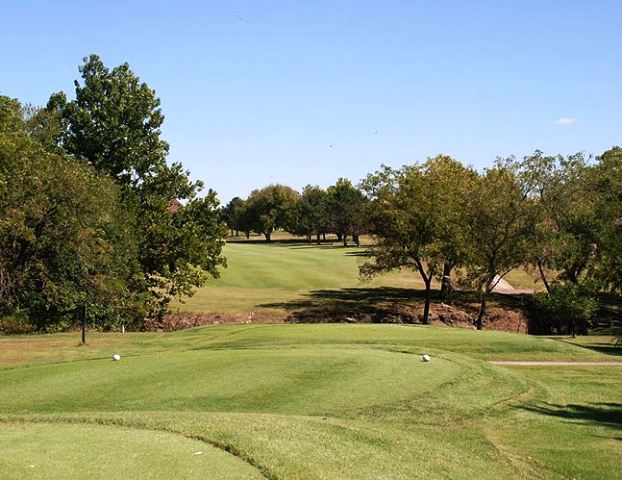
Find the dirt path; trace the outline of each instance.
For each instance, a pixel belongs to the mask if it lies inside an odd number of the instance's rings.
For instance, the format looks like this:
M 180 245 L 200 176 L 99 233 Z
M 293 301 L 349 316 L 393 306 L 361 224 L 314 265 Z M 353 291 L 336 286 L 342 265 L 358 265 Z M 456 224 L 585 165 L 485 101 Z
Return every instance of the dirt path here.
M 500 279 L 498 275 L 496 275 L 493 281 L 493 285 L 496 281 L 496 285 L 493 289 L 494 292 L 505 293 L 513 293 L 515 290 L 513 286 L 508 282 L 504 279 Z
M 577 361 L 579 362 L 556 361 L 489 361 L 489 363 L 496 365 L 519 366 L 613 366 L 622 367 L 622 361 L 617 361 L 607 362 L 603 361 L 591 362 L 585 362 Z
M 502 278 L 500 279 L 498 275 L 493 279 L 493 284 L 496 284 L 492 291 L 497 293 L 509 295 L 515 295 L 526 294 L 530 295 L 536 292 L 534 289 L 518 289 L 514 287 L 506 280 Z

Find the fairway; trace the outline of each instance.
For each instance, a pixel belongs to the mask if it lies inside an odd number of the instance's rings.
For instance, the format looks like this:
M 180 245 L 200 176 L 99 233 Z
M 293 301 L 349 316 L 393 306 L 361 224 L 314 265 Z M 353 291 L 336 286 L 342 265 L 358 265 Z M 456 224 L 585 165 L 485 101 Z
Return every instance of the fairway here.
M 0 478 L 268 478 L 272 479 L 555 478 L 613 478 L 622 466 L 620 367 L 501 367 L 488 364 L 488 360 L 517 360 L 612 361 L 619 358 L 602 336 L 581 343 L 505 333 L 394 325 L 259 325 L 210 327 L 165 334 L 93 334 L 89 346 L 79 347 L 74 334 L 0 338 Z M 433 357 L 430 363 L 420 361 L 424 351 Z M 112 353 L 122 353 L 121 362 L 111 361 Z
M 390 272 L 367 281 L 359 276 L 359 267 L 370 258 L 366 257 L 367 247 L 343 247 L 338 244 L 315 245 L 302 243 L 276 242 L 270 244 L 260 241 L 243 242 L 227 242 L 224 253 L 228 260 L 228 267 L 221 270 L 221 277 L 217 279 L 209 278 L 205 286 L 198 289 L 195 295 L 173 305 L 175 309 L 187 312 L 202 312 L 222 314 L 230 313 L 247 315 L 253 312 L 256 320 L 282 319 L 289 313 L 301 308 L 318 308 L 337 301 L 353 303 L 360 307 L 361 298 L 349 298 L 348 292 L 364 292 L 368 289 L 376 289 L 377 294 L 382 297 L 381 287 L 396 289 L 404 296 L 400 301 L 412 302 L 416 300 L 416 289 L 425 288 L 420 275 L 412 269 Z M 539 289 L 543 286 L 522 270 L 509 273 L 506 279 L 518 289 Z M 282 233 L 274 238 L 292 241 L 291 236 Z M 438 283 L 434 280 L 433 287 L 438 289 Z
M 287 307 L 287 303 L 313 291 L 321 289 L 337 289 L 349 287 L 364 287 L 369 285 L 359 278 L 358 268 L 367 259 L 362 254 L 366 249 L 353 247 L 344 248 L 339 246 L 279 243 L 268 244 L 258 241 L 249 243 L 228 242 L 223 252 L 228 259 L 228 268 L 221 270 L 221 277 L 217 279 L 208 279 L 206 286 L 198 289 L 195 295 L 175 306 L 185 311 L 227 313 L 234 312 L 277 312 L 282 315 Z M 413 272 L 385 276 L 372 282 L 373 286 L 386 285 L 419 288 L 423 285 L 418 276 Z

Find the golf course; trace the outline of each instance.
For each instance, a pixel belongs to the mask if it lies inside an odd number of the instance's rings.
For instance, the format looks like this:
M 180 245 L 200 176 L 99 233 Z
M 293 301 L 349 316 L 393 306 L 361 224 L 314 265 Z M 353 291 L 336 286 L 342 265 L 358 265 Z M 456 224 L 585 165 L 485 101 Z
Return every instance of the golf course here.
M 217 325 L 168 333 L 89 333 L 87 345 L 80 345 L 78 333 L 0 336 L 0 477 L 4 479 L 89 478 L 164 478 L 380 479 L 616 478 L 622 467 L 622 402 L 620 354 L 608 337 L 539 337 L 502 332 L 410 325 L 354 324 L 255 324 Z M 228 244 L 225 251 L 231 266 L 219 280 L 213 280 L 182 307 L 208 311 L 219 304 L 226 313 L 239 304 L 245 312 L 263 304 L 296 303 L 319 289 L 329 291 L 360 287 L 357 270 L 360 249 L 256 244 Z M 403 290 L 415 275 L 403 272 L 363 285 L 370 290 L 399 285 Z M 543 362 L 571 362 L 577 365 L 493 365 L 490 361 L 534 361 Z M 432 361 L 421 361 L 426 352 Z
M 2 4 L 3 76 L 0 86 L 0 480 L 622 480 L 622 56 L 619 49 L 622 1 L 578 2 L 224 2 L 220 1 L 98 2 L 24 0 Z

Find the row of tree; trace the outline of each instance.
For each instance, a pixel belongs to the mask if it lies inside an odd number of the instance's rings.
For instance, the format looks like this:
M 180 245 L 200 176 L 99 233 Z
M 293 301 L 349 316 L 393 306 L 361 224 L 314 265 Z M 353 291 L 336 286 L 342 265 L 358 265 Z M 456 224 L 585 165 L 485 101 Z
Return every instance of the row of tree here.
M 360 234 L 367 233 L 374 237 L 370 251 L 371 260 L 361 267 L 361 275 L 369 277 L 391 270 L 409 268 L 419 274 L 425 286 L 423 322 L 427 324 L 430 308 L 432 282 L 439 279 L 444 290 L 450 286 L 452 277 L 461 284 L 480 293 L 480 306 L 475 325 L 482 329 L 489 295 L 501 279 L 512 270 L 521 267 L 538 274 L 548 293 L 535 298 L 537 305 L 548 317 L 557 317 L 574 333 L 577 324 L 591 315 L 597 306 L 595 293 L 604 290 L 620 292 L 622 288 L 622 149 L 615 147 L 595 159 L 579 153 L 568 156 L 546 156 L 539 151 L 519 161 L 514 158 L 498 159 L 493 167 L 480 172 L 444 155 L 398 169 L 385 167 L 364 179 L 357 188 L 344 178 L 324 190 L 316 186 L 307 186 L 300 194 L 288 186 L 272 185 L 252 192 L 246 200 L 235 198 L 222 211 L 223 219 L 232 231 L 262 233 L 268 242 L 273 231 L 279 228 L 318 241 L 327 233 L 335 233 L 345 244 L 349 234 L 358 245 Z
M 243 232 L 248 239 L 252 231 L 265 236 L 266 241 L 270 242 L 272 233 L 279 229 L 301 236 L 305 236 L 310 242 L 314 236 L 318 244 L 329 234 L 334 234 L 347 245 L 349 235 L 358 246 L 360 236 L 365 230 L 367 199 L 362 191 L 346 179 L 341 178 L 335 184 L 325 189 L 309 185 L 300 193 L 290 187 L 282 185 L 272 185 L 252 191 L 246 200 L 237 197 L 231 200 L 222 210 L 222 219 L 233 233 Z
M 24 322 L 40 330 L 63 328 L 73 323 L 76 311 L 86 308 L 91 322 L 102 326 L 138 322 L 145 317 L 162 315 L 173 296 L 191 293 L 193 288 L 202 285 L 208 275 L 217 276 L 219 266 L 225 264 L 221 251 L 226 230 L 220 222 L 218 201 L 212 190 L 199 198 L 201 182 L 192 182 L 181 164 L 167 164 L 168 145 L 160 137 L 160 128 L 164 120 L 156 94 L 124 64 L 111 70 L 92 54 L 80 68 L 82 82 L 75 81 L 75 100 L 68 100 L 64 93 L 53 94 L 45 108 L 35 109 L 23 106 L 11 98 L 0 96 L 0 280 L 0 319 Z
M 503 277 L 512 270 L 521 267 L 537 271 L 548 293 L 535 297 L 541 313 L 562 323 L 574 334 L 579 323 L 588 319 L 597 307 L 596 293 L 605 290 L 621 293 L 622 287 L 622 149 L 614 147 L 595 159 L 587 158 L 581 153 L 568 156 L 546 156 L 540 151 L 519 161 L 514 158 L 498 159 L 494 167 L 479 173 L 446 156 L 438 156 L 421 165 L 407 166 L 399 170 L 387 168 L 368 176 L 362 186 L 370 201 L 367 209 L 369 230 L 377 239 L 371 251 L 374 260 L 363 266 L 362 272 L 371 275 L 398 268 L 411 267 L 419 273 L 425 285 L 424 324 L 428 319 L 431 283 L 434 278 L 447 279 L 454 272 L 461 283 L 477 290 L 480 296 L 480 308 L 475 322 L 478 329 L 482 328 L 489 294 Z

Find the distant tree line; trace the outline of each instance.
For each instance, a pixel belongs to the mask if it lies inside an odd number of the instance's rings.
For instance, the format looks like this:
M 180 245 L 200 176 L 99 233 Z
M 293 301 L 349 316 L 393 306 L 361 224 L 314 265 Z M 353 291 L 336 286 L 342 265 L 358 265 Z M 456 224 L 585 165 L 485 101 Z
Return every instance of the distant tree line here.
M 325 189 L 307 184 L 301 193 L 285 185 L 272 185 L 252 191 L 247 199 L 234 198 L 221 210 L 222 219 L 232 233 L 242 233 L 249 239 L 251 232 L 263 235 L 268 243 L 272 240 L 272 233 L 277 230 L 283 230 L 292 234 L 306 237 L 309 242 L 314 241 L 319 244 L 329 234 L 335 234 L 338 240 L 347 246 L 349 237 L 355 244 L 360 245 L 360 237 L 366 230 L 366 208 L 368 200 L 362 191 L 353 185 L 350 180 L 341 178 L 335 184 Z
M 168 145 L 160 137 L 160 128 L 164 120 L 156 94 L 132 72 L 126 63 L 109 70 L 96 55 L 90 55 L 80 68 L 82 82 L 75 81 L 75 99 L 69 100 L 63 92 L 53 94 L 45 108 L 37 109 L 22 105 L 9 97 L 0 96 L 0 281 L 0 330 L 17 331 L 26 327 L 46 331 L 62 329 L 75 324 L 75 312 L 85 307 L 91 324 L 106 328 L 121 324 L 136 325 L 146 317 L 162 316 L 172 298 L 189 294 L 209 276 L 218 276 L 218 267 L 225 264 L 221 251 L 226 230 L 219 221 L 219 205 L 215 193 L 209 189 L 202 198 L 197 195 L 203 186 L 201 182 L 192 182 L 180 163 L 166 163 Z

